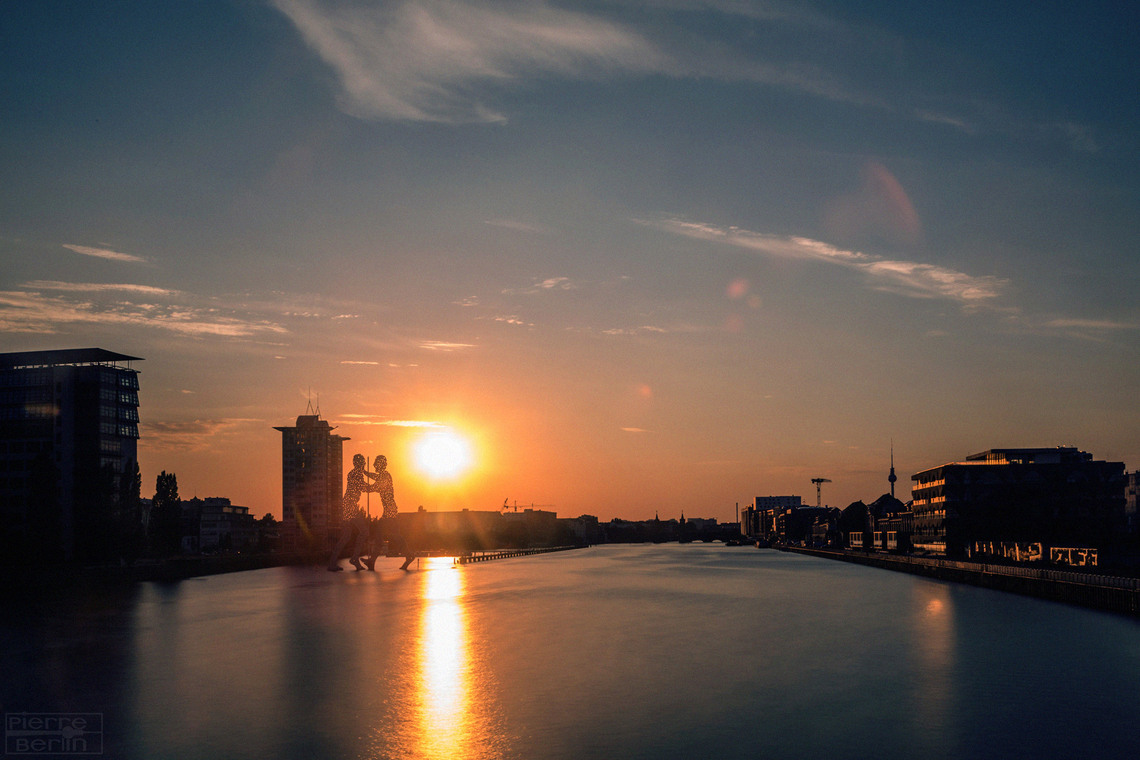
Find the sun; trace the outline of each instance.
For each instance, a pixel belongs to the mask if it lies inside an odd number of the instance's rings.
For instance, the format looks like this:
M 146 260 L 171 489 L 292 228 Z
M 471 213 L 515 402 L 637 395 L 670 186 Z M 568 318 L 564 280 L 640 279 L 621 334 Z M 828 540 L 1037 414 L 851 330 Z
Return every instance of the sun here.
M 434 479 L 447 480 L 458 478 L 473 464 L 472 448 L 464 437 L 452 431 L 432 431 L 422 437 L 414 444 L 413 453 L 415 464 L 424 473 Z

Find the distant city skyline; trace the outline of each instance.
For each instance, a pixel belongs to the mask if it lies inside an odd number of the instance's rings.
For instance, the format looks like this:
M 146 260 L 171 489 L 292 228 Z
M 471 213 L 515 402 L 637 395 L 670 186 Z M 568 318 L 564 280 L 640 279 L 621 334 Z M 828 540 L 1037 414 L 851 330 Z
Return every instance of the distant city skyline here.
M 795 494 L 814 504 L 813 478 L 824 478 L 822 502 L 839 507 L 888 492 L 892 445 L 900 499 L 910 499 L 910 475 L 990 448 L 1069 446 L 1140 468 L 1140 298 L 1140 158 L 1136 10 L 1113 3 L 1057 9 L 1032 4 L 788 2 L 466 2 L 432 0 L 380 3 L 285 0 L 114 6 L 14 0 L 0 7 L 0 258 L 0 352 L 97 347 L 147 359 L 139 369 L 140 463 L 145 497 L 160 471 L 177 473 L 182 498 L 218 496 L 281 518 L 281 433 L 312 405 L 345 438 L 344 456 L 387 454 L 401 510 L 495 509 L 504 500 L 602 518 L 734 517 L 734 506 L 762 495 Z M 463 475 L 417 460 L 423 436 L 450 432 L 471 460 Z

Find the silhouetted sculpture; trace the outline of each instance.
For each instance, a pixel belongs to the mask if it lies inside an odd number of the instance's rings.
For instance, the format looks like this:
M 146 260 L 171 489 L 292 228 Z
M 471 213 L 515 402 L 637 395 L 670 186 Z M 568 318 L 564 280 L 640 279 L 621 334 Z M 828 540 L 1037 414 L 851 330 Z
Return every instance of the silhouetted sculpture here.
M 398 513 L 398 507 L 395 500 L 392 476 L 387 470 L 387 458 L 383 455 L 378 455 L 374 462 L 376 474 L 372 476 L 375 481 L 371 490 L 380 493 L 383 510 L 380 522 L 381 541 L 386 537 L 391 548 L 398 548 L 406 559 L 399 569 L 406 570 L 415 558 L 415 554 L 406 538 L 399 533 L 396 526 L 396 517 Z M 364 561 L 369 570 L 374 570 L 376 555 L 375 550 L 373 556 Z
M 358 570 L 364 569 L 360 562 L 360 555 L 368 534 L 368 524 L 364 514 L 359 505 L 360 495 L 366 491 L 371 492 L 378 490 L 377 486 L 368 484 L 365 479 L 366 458 L 362 455 L 357 453 L 353 458 L 353 468 L 349 473 L 345 492 L 342 501 L 342 530 L 340 539 L 329 560 L 328 571 L 340 571 L 339 556 L 355 534 L 356 539 L 349 562 Z

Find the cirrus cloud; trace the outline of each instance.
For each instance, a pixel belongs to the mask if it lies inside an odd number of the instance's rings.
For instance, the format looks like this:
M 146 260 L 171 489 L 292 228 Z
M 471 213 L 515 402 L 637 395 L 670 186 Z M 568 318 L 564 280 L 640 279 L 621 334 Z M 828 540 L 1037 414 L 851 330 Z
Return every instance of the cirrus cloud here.
M 142 257 L 131 254 L 124 253 L 104 248 L 98 248 L 87 246 L 71 244 L 63 244 L 62 247 L 72 251 L 81 255 L 128 263 L 146 263 L 149 261 Z
M 539 3 L 499 4 L 468 4 L 446 0 L 421 0 L 371 5 L 322 3 L 315 0 L 273 0 L 273 5 L 294 24 L 308 45 L 338 74 L 346 111 L 363 118 L 453 123 L 472 122 L 506 122 L 506 116 L 485 103 L 479 92 L 489 85 L 505 86 L 536 75 L 591 76 L 613 70 L 654 71 L 664 64 L 655 49 L 639 36 L 607 21 Z
M 972 275 L 933 264 L 889 259 L 841 248 L 810 238 L 761 233 L 734 227 L 724 227 L 672 218 L 657 221 L 638 221 L 643 224 L 668 233 L 693 239 L 719 243 L 764 255 L 786 258 L 818 261 L 853 269 L 862 273 L 873 287 L 915 298 L 941 298 L 957 302 L 964 306 L 975 307 L 991 303 L 1005 292 L 1007 281 L 1001 278 L 985 275 Z

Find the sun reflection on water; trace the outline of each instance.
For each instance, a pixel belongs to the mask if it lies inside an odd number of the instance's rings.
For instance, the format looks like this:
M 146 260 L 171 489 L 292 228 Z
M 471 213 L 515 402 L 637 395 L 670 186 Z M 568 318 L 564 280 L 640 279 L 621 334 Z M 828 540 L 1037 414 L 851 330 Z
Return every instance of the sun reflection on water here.
M 433 758 L 458 757 L 466 744 L 465 717 L 467 710 L 466 676 L 468 659 L 464 612 L 461 602 L 463 587 L 463 574 L 451 566 L 450 559 L 435 558 L 427 560 L 424 587 L 424 604 L 420 623 L 421 641 L 419 649 L 419 703 L 418 707 L 420 747 L 420 756 Z
M 426 758 L 495 757 L 493 731 L 483 718 L 479 698 L 474 689 L 472 645 L 468 629 L 464 599 L 464 571 L 453 566 L 450 558 L 425 559 L 423 599 L 424 603 L 420 617 L 417 678 L 417 756 Z

